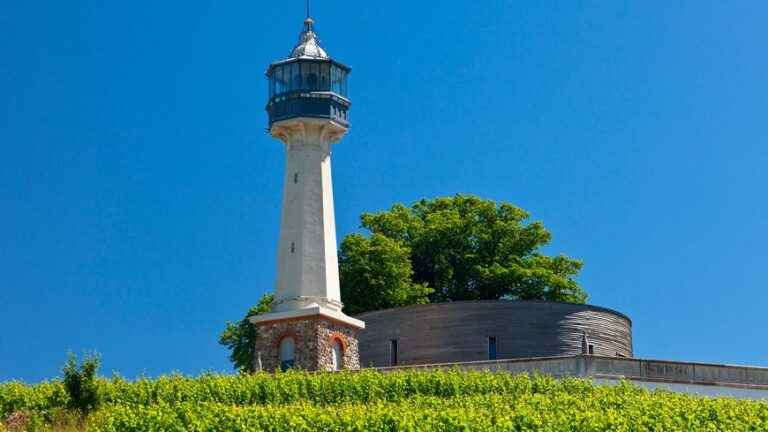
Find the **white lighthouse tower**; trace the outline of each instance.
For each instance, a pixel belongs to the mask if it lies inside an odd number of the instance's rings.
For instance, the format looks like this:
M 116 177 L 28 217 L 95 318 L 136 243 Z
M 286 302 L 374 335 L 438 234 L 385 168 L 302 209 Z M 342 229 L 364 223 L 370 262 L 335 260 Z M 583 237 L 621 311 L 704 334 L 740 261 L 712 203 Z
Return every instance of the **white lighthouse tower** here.
M 267 108 L 271 136 L 282 141 L 286 149 L 286 165 L 278 257 L 278 269 L 273 312 L 251 318 L 259 333 L 255 352 L 265 369 L 298 367 L 305 370 L 359 369 L 357 332 L 364 328 L 364 323 L 343 314 L 340 293 L 331 169 L 331 147 L 345 135 L 349 128 L 347 82 L 350 68 L 331 59 L 321 47 L 314 30 L 314 21 L 308 15 L 298 42 L 287 59 L 272 63 L 266 72 L 269 82 L 269 100 Z

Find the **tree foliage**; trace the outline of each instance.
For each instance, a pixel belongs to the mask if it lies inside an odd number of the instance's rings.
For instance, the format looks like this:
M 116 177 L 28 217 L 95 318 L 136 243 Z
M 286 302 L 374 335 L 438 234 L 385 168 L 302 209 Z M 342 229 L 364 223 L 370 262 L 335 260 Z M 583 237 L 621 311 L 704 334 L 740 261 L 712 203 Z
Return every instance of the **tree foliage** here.
M 100 400 L 98 390 L 97 373 L 101 363 L 98 354 L 86 355 L 79 366 L 76 356 L 72 353 L 69 353 L 68 358 L 62 370 L 64 375 L 63 384 L 67 394 L 69 397 L 68 402 L 69 408 L 76 409 L 83 413 L 87 413 L 98 408 Z
M 258 335 L 256 328 L 249 320 L 250 317 L 269 312 L 274 298 L 273 294 L 265 293 L 256 305 L 249 309 L 245 316 L 240 320 L 236 322 L 227 322 L 225 330 L 221 334 L 219 338 L 219 343 L 227 348 L 230 352 L 229 358 L 235 368 L 241 372 L 255 372 L 255 366 L 253 363 L 255 352 L 255 342 Z
M 508 203 L 498 205 L 492 201 L 469 195 L 424 199 L 409 207 L 397 203 L 389 211 L 362 214 L 362 226 L 372 234 L 369 239 L 353 233 L 344 240 L 340 257 L 343 299 L 350 314 L 385 307 L 424 302 L 424 293 L 429 290 L 428 300 L 432 302 L 499 299 L 504 298 L 585 303 L 587 295 L 574 279 L 582 267 L 582 262 L 562 255 L 551 257 L 543 254 L 540 249 L 551 242 L 551 234 L 540 221 L 529 222 L 530 215 L 525 211 Z M 372 299 L 388 299 L 393 295 L 387 289 L 393 282 L 398 288 L 396 299 L 407 299 L 399 302 L 388 301 L 378 302 Z M 387 254 L 367 246 L 366 242 L 392 248 L 397 251 Z M 409 259 L 403 259 L 406 252 Z
M 342 299 L 346 301 L 345 312 L 352 314 L 414 304 L 429 303 L 428 295 L 433 291 L 422 284 L 412 281 L 413 272 L 410 262 L 411 250 L 403 243 L 380 234 L 375 234 L 368 238 L 358 234 L 351 234 L 344 239 L 341 245 L 339 256 L 339 263 Z

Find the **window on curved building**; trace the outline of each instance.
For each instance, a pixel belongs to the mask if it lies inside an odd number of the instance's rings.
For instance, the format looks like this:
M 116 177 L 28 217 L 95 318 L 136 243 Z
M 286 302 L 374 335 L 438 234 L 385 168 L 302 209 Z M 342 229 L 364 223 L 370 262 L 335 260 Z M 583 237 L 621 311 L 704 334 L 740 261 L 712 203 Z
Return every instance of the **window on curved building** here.
M 331 358 L 332 362 L 332 371 L 338 371 L 343 369 L 343 348 L 341 343 L 338 339 L 334 339 L 332 345 L 332 354 Z
M 399 361 L 398 350 L 398 340 L 393 338 L 390 342 L 390 366 L 397 366 Z
M 280 368 L 285 371 L 286 370 L 294 367 L 295 361 L 294 357 L 295 353 L 295 343 L 294 338 L 289 336 L 282 339 L 280 343 L 279 350 Z
M 497 341 L 496 337 L 489 337 L 488 340 L 488 360 L 496 360 L 497 358 Z

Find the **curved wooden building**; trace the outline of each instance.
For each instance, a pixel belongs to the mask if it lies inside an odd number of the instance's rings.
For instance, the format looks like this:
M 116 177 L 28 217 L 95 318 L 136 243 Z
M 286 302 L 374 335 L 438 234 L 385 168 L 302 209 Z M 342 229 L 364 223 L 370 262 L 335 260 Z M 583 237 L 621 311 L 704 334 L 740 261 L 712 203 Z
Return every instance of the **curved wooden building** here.
M 633 356 L 631 320 L 619 312 L 596 306 L 537 301 L 470 301 L 436 304 L 420 305 L 370 312 L 355 317 L 366 322 L 367 328 L 359 334 L 360 359 L 362 367 L 373 367 L 479 361 L 486 360 L 561 356 L 583 354 L 629 358 Z

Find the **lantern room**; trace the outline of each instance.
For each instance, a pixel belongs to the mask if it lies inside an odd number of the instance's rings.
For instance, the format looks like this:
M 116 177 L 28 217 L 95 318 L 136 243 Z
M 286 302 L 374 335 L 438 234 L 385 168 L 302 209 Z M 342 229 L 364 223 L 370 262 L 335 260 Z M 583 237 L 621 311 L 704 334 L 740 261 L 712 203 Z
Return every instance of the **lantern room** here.
M 352 69 L 331 59 L 321 46 L 314 31 L 314 23 L 312 18 L 307 18 L 298 43 L 293 49 L 289 58 L 272 64 L 266 72 L 269 85 L 269 102 L 266 108 L 269 115 L 270 127 L 277 122 L 294 118 L 315 118 L 331 120 L 345 127 L 349 127 L 348 112 L 351 103 L 348 97 L 348 76 Z

